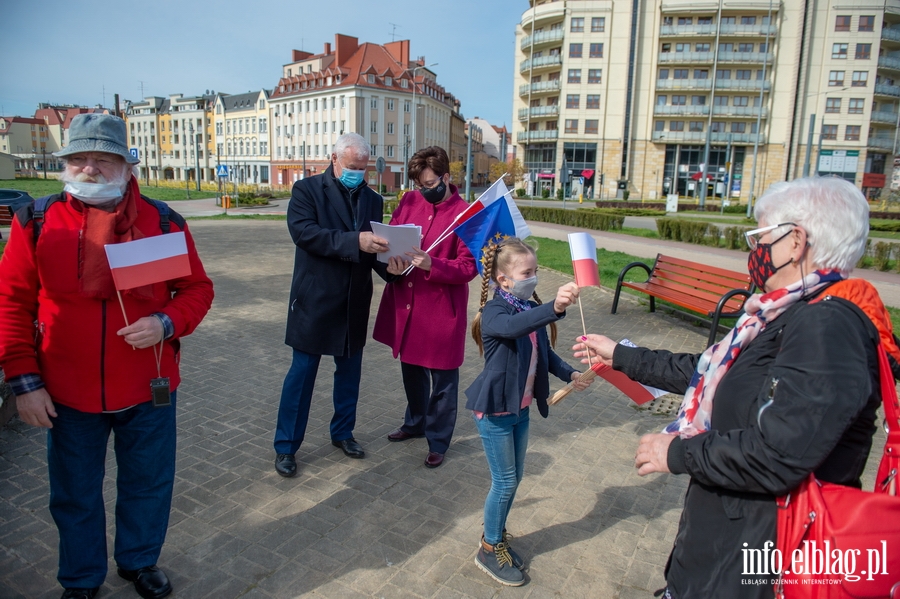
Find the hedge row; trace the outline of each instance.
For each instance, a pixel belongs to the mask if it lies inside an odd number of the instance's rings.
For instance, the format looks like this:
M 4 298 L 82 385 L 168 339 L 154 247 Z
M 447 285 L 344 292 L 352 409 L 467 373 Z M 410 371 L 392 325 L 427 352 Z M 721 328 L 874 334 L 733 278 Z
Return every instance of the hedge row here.
M 615 208 L 631 210 L 638 209 L 653 210 L 665 212 L 666 208 L 666 202 L 639 202 L 617 201 L 597 201 L 595 203 L 598 208 Z M 678 211 L 700 211 L 701 209 L 699 205 L 695 203 L 678 202 Z M 724 213 L 733 213 L 738 214 L 746 212 L 746 206 L 744 206 L 738 204 L 724 207 Z M 722 210 L 718 204 L 708 204 L 702 209 L 708 212 L 719 212 Z M 894 218 L 900 218 L 899 214 Z
M 741 249 L 745 251 L 749 250 L 743 233 L 747 229 L 740 227 L 728 227 L 722 230 L 714 224 L 701 222 L 689 221 L 672 218 L 656 218 L 657 230 L 660 238 L 704 245 L 719 247 L 723 238 L 727 249 Z
M 556 208 L 536 207 L 523 207 L 519 208 L 525 219 L 553 224 L 559 224 L 586 229 L 606 231 L 611 230 L 621 230 L 624 220 L 624 216 L 581 210 L 573 211 Z
M 887 242 L 878 241 L 873 244 L 871 239 L 867 239 L 865 252 L 856 265 L 857 268 L 870 268 L 882 271 L 894 270 L 896 272 L 900 272 L 900 245 Z

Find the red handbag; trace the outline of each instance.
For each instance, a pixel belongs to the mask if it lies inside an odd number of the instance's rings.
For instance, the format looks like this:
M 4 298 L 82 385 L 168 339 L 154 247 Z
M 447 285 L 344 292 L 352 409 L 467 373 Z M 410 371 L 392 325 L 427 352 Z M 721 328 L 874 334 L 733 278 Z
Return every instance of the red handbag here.
M 775 586 L 776 599 L 842 599 L 857 598 L 900 599 L 900 499 L 897 495 L 897 475 L 900 468 L 900 409 L 894 380 L 884 347 L 878 344 L 880 379 L 887 439 L 877 474 L 874 492 L 870 493 L 855 488 L 818 481 L 812 473 L 800 486 L 787 496 L 778 498 L 777 547 L 781 564 Z

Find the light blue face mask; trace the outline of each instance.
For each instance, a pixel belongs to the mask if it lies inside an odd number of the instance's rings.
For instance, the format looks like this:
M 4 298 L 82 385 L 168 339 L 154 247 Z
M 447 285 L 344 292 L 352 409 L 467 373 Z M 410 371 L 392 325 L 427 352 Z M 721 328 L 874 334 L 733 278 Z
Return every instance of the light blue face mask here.
M 365 170 L 357 170 L 347 169 L 338 159 L 338 162 L 342 168 L 342 172 L 339 179 L 348 189 L 353 189 L 360 185 L 363 181 Z

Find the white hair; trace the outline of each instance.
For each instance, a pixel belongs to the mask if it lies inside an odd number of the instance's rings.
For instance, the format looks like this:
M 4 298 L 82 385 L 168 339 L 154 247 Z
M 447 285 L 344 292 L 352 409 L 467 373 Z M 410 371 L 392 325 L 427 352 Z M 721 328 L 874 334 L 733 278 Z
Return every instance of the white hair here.
M 332 151 L 339 159 L 344 156 L 349 152 L 352 152 L 354 158 L 369 160 L 370 152 L 370 147 L 365 138 L 358 134 L 352 132 L 343 134 L 339 137 L 333 147 Z
M 757 202 L 754 212 L 757 221 L 765 221 L 767 225 L 772 225 L 790 222 L 802 227 L 807 233 L 812 263 L 818 269 L 836 269 L 846 276 L 850 274 L 865 250 L 869 227 L 869 208 L 867 200 L 856 186 L 846 180 L 835 177 L 808 177 L 773 184 Z M 773 232 L 773 238 L 777 238 L 777 232 Z

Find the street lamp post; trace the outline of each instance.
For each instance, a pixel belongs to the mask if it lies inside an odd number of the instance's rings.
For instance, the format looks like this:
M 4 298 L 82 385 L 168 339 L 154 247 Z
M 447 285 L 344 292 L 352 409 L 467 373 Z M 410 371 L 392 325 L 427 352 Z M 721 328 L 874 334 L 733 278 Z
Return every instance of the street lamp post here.
M 187 199 L 190 199 L 189 179 L 188 174 L 188 166 L 186 146 L 187 138 L 187 130 L 186 132 L 182 126 L 182 137 L 183 155 L 185 168 L 184 170 L 184 174 L 186 189 Z
M 412 68 L 413 75 L 412 79 L 413 91 L 413 134 L 412 138 L 413 142 L 413 149 L 414 154 L 417 150 L 417 116 L 416 93 L 417 86 L 416 79 L 416 71 L 423 68 L 433 67 L 438 65 L 438 63 L 433 63 L 429 65 L 422 65 Z
M 196 191 L 200 192 L 199 165 L 199 147 L 197 143 L 197 138 L 198 136 L 194 134 L 194 128 L 192 123 L 189 123 L 189 127 L 190 133 L 192 137 L 195 156 L 195 177 Z

